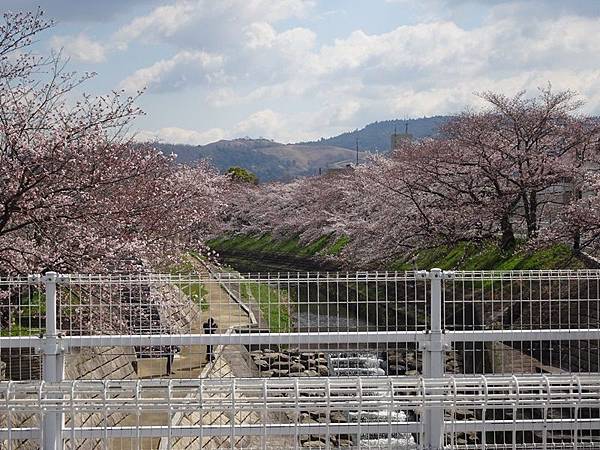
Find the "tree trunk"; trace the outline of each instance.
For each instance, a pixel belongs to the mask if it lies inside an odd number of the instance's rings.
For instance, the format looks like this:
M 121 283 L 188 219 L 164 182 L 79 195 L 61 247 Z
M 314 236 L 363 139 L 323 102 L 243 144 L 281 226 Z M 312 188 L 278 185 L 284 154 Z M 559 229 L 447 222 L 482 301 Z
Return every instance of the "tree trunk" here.
M 581 235 L 579 227 L 576 227 L 573 236 L 573 242 L 572 246 L 573 248 L 573 252 L 576 254 L 580 254 L 581 250 Z
M 574 254 L 580 254 L 581 250 L 581 230 L 579 226 L 575 226 L 573 233 L 573 242 L 572 244 Z M 574 191 L 575 191 L 574 196 L 575 200 L 577 201 L 582 199 L 582 191 L 573 187 Z
M 516 243 L 513 229 L 512 224 L 508 215 L 504 215 L 501 219 L 500 223 L 501 227 L 502 235 L 500 246 L 500 249 L 504 252 L 511 252 L 514 250 Z
M 537 237 L 538 233 L 537 214 L 537 208 L 538 204 L 537 199 L 537 193 L 534 191 L 529 194 L 529 202 L 528 213 L 526 217 L 527 227 L 527 235 L 528 239 L 532 239 Z

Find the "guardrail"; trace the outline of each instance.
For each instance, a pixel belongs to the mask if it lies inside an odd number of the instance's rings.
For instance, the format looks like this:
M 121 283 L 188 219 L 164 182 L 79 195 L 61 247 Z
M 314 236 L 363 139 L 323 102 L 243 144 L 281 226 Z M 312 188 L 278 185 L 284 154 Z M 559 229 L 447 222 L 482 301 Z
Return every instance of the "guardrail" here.
M 162 438 L 171 444 L 184 437 L 206 438 L 216 436 L 232 439 L 236 436 L 256 438 L 267 446 L 272 438 L 289 435 L 296 438 L 296 448 L 302 448 L 302 437 L 315 436 L 331 448 L 331 439 L 338 440 L 340 435 L 380 435 L 376 445 L 362 444 L 360 448 L 431 448 L 427 442 L 428 425 L 424 419 L 428 411 L 439 411 L 443 418 L 444 442 L 435 448 L 467 448 L 465 435 L 471 437 L 471 447 L 488 448 L 600 448 L 600 376 L 555 376 L 527 377 L 450 377 L 435 379 L 408 377 L 381 378 L 251 379 L 119 381 L 75 381 L 56 383 L 0 383 L 0 396 L 7 411 L 28 413 L 42 420 L 45 414 L 63 414 L 68 423 L 60 437 L 70 445 L 82 439 L 92 439 L 107 444 L 112 439 Z M 206 424 L 202 426 L 110 426 L 110 414 L 121 413 L 138 416 L 141 412 L 155 414 L 198 414 L 206 416 L 216 413 L 233 417 L 250 413 L 264 419 L 261 423 L 245 423 Z M 43 431 L 34 428 L 14 429 L 0 429 L 0 440 L 44 439 Z M 105 422 L 94 426 L 75 426 L 83 421 L 81 417 L 94 414 L 105 417 Z M 265 419 L 277 416 L 286 420 Z M 322 420 L 304 420 L 315 416 Z M 223 449 L 231 444 L 225 441 Z
M 62 449 L 66 440 L 65 416 L 68 408 L 91 414 L 86 405 L 76 405 L 75 398 L 63 389 L 77 391 L 95 385 L 63 382 L 65 354 L 87 347 L 189 347 L 203 353 L 205 346 L 237 346 L 257 361 L 276 348 L 278 368 L 268 375 L 293 376 L 290 352 L 341 352 L 360 349 L 378 352 L 398 372 L 422 373 L 423 378 L 405 378 L 415 386 L 439 386 L 410 395 L 404 404 L 392 395 L 387 406 L 378 402 L 375 410 L 389 412 L 387 423 L 348 423 L 343 426 L 332 422 L 271 424 L 238 425 L 187 427 L 106 427 L 84 429 L 71 420 L 71 439 L 156 436 L 254 436 L 285 435 L 300 443 L 299 435 L 352 435 L 356 436 L 386 434 L 389 446 L 397 433 L 415 434 L 414 445 L 423 449 L 476 444 L 480 448 L 523 448 L 517 441 L 532 448 L 549 448 L 547 430 L 563 430 L 562 439 L 552 432 L 552 439 L 572 445 L 596 445 L 598 410 L 591 405 L 565 403 L 568 421 L 552 401 L 556 386 L 567 383 L 580 397 L 596 393 L 600 334 L 600 271 L 445 272 L 436 270 L 403 273 L 367 272 L 326 274 L 311 273 L 252 275 L 222 274 L 202 275 L 59 275 L 51 272 L 41 276 L 0 279 L 0 314 L 6 318 L 0 341 L 1 349 L 34 348 L 43 356 L 43 383 L 2 385 L 6 393 L 5 412 L 25 411 L 26 404 L 10 393 L 31 386 L 40 393 L 39 402 L 29 413 L 39 416 L 40 430 L 13 426 L 10 420 L 0 433 L 7 440 L 40 438 L 44 449 Z M 460 377 L 442 381 L 451 361 L 456 374 L 538 372 L 583 374 L 553 378 L 541 375 L 530 378 L 501 378 L 503 387 L 484 390 L 486 394 L 502 392 L 495 403 L 470 404 L 468 392 L 484 392 L 473 387 L 476 379 L 464 378 L 467 388 L 459 397 Z M 343 379 L 325 378 L 312 380 L 277 380 L 272 383 L 292 383 L 296 396 L 282 395 L 282 412 L 298 414 L 303 407 L 299 393 L 312 384 L 349 383 L 363 401 L 368 378 Z M 241 317 L 239 308 L 220 287 L 224 282 L 250 298 L 267 328 L 240 333 L 224 333 Z M 436 389 L 444 399 L 452 392 L 474 415 L 474 420 L 447 420 L 448 411 L 431 400 Z M 515 413 L 514 391 L 519 397 L 521 382 L 530 388 L 531 412 L 525 415 L 522 402 Z M 220 328 L 206 335 L 197 322 L 217 315 Z M 102 389 L 128 390 L 129 381 L 100 382 Z M 238 399 L 235 386 L 245 386 L 243 379 L 228 380 L 232 402 Z M 143 383 L 135 385 L 139 392 L 153 392 L 164 387 L 159 380 L 157 387 Z M 265 397 L 249 397 L 262 417 Z M 171 408 L 178 396 L 169 394 L 157 408 Z M 376 382 L 388 386 L 400 386 L 403 378 L 387 378 Z M 418 420 L 391 420 L 399 414 L 414 414 Z M 477 378 L 477 383 L 497 383 L 498 377 Z M 194 321 L 179 312 L 188 309 L 196 311 Z M 310 367 L 311 356 L 294 363 Z M 134 401 L 146 408 L 145 396 L 137 396 Z M 182 382 L 181 389 L 195 389 L 193 382 Z M 268 390 L 270 381 L 251 380 Z M 22 325 L 35 316 L 38 327 Z M 456 434 L 474 432 L 472 441 Z M 100 402 L 94 414 L 100 414 L 107 405 Z M 122 411 L 131 413 L 126 404 L 118 404 Z M 350 403 L 360 416 L 361 406 Z M 333 401 L 328 390 L 329 413 Z M 323 445 L 332 447 L 332 440 L 325 440 Z M 200 402 L 205 412 L 209 403 Z M 589 408 L 585 418 L 581 408 Z M 176 387 L 171 381 L 166 390 Z

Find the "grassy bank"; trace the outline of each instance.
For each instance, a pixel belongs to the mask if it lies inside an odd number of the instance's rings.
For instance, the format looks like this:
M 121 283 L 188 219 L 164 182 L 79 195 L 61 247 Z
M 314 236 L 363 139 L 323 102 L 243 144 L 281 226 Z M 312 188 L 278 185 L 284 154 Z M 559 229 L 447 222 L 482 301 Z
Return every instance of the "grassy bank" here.
M 478 245 L 466 242 L 450 246 L 441 246 L 420 251 L 411 258 L 401 258 L 386 265 L 382 265 L 381 269 L 404 271 L 416 269 L 429 269 L 435 267 L 447 270 L 519 270 L 547 269 L 574 269 L 585 268 L 585 264 L 572 253 L 568 246 L 560 244 L 544 249 L 531 252 L 519 251 L 512 253 L 503 253 L 496 245 L 490 244 Z M 335 238 L 331 236 L 324 236 L 309 244 L 302 244 L 298 238 L 277 239 L 267 234 L 257 236 L 241 235 L 222 237 L 209 242 L 210 246 L 220 252 L 247 252 L 246 259 L 256 253 L 256 265 L 260 269 L 260 255 L 270 254 L 288 255 L 292 258 L 307 258 L 334 256 L 339 255 L 350 240 L 346 237 Z M 230 263 L 235 266 L 237 261 L 233 259 Z M 268 270 L 273 268 L 269 265 Z
M 476 246 L 470 243 L 460 243 L 453 246 L 443 246 L 420 251 L 411 261 L 399 260 L 390 265 L 390 269 L 397 270 L 429 269 L 435 267 L 447 270 L 525 270 L 548 269 L 576 269 L 585 268 L 585 264 L 574 255 L 568 246 L 560 244 L 544 249 L 531 252 L 523 251 L 518 251 L 514 253 L 504 253 L 495 245 Z
M 254 282 L 240 282 L 239 291 L 242 300 L 248 305 L 258 305 L 262 321 L 267 323 L 271 332 L 289 332 L 292 328 L 292 323 L 289 308 L 290 301 L 288 293 L 285 289 L 272 287 L 266 284 Z M 221 271 L 228 272 L 237 273 L 237 270 L 232 267 L 226 265 L 221 267 Z
M 254 300 L 259 306 L 261 313 L 262 319 L 268 323 L 268 327 L 271 332 L 289 332 L 291 329 L 291 320 L 289 314 L 289 299 L 286 291 L 282 289 L 276 289 L 264 284 L 252 283 L 241 283 L 240 288 L 240 292 L 245 302 L 250 303 Z
M 192 261 L 188 259 L 170 267 L 170 273 L 173 275 L 183 275 L 184 280 L 172 283 L 177 286 L 181 292 L 190 298 L 202 311 L 206 311 L 210 308 L 207 300 L 208 290 L 201 282 L 192 280 L 184 281 L 186 275 L 195 273 L 196 269 Z M 190 258 L 199 258 L 199 256 L 194 252 L 190 252 Z
M 174 284 L 186 295 L 203 311 L 209 311 L 209 306 L 208 302 L 206 299 L 208 295 L 208 290 L 202 283 L 198 282 L 179 282 Z
M 212 248 L 218 251 L 239 251 L 284 254 L 307 257 L 318 256 L 334 256 L 340 253 L 348 242 L 348 237 L 342 237 L 336 238 L 331 235 L 325 235 L 310 243 L 302 243 L 298 237 L 294 237 L 285 239 L 278 239 L 268 234 L 261 235 L 245 235 L 225 236 L 209 241 L 208 245 Z

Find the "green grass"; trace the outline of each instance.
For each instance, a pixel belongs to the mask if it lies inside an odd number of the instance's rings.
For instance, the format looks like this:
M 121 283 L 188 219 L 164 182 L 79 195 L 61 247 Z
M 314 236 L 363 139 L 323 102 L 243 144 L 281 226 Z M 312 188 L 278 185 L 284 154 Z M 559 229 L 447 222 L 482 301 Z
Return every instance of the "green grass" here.
M 32 328 L 18 324 L 13 324 L 8 328 L 3 328 L 0 332 L 0 336 L 6 337 L 19 336 L 38 336 L 45 332 L 45 328 Z
M 46 298 L 44 293 L 35 291 L 31 296 L 29 303 L 20 306 L 19 308 L 21 312 L 20 314 L 25 317 L 45 316 L 46 312 Z
M 547 269 L 581 269 L 585 268 L 585 264 L 574 256 L 570 248 L 564 244 L 560 244 L 530 254 L 524 253 L 519 253 L 504 261 L 498 267 L 499 270 L 524 270 Z
M 346 245 L 350 242 L 350 238 L 347 236 L 341 236 L 336 239 L 329 247 L 327 247 L 324 253 L 331 256 L 335 256 L 339 255 Z
M 291 329 L 291 322 L 288 307 L 289 299 L 288 294 L 285 290 L 272 288 L 264 284 L 252 283 L 242 283 L 240 286 L 240 292 L 244 301 L 249 301 L 253 299 L 258 303 L 263 319 L 268 322 L 269 328 L 271 332 L 289 332 Z
M 414 259 L 399 259 L 389 264 L 388 269 L 401 271 L 417 269 L 429 269 L 436 267 L 446 270 L 523 270 L 542 269 L 585 268 L 583 262 L 573 256 L 568 246 L 561 244 L 532 252 L 520 250 L 510 253 L 503 252 L 493 243 L 483 243 L 461 242 L 450 246 L 440 246 L 419 251 Z M 332 235 L 325 235 L 309 244 L 302 244 L 298 238 L 278 239 L 267 234 L 253 236 L 244 235 L 225 236 L 209 241 L 209 245 L 217 251 L 232 250 L 254 252 L 282 253 L 300 257 L 306 257 L 322 255 L 334 256 L 339 255 L 349 242 L 348 236 L 336 237 Z
M 392 270 L 412 270 L 416 265 L 416 269 L 428 269 L 436 267 L 446 270 L 524 270 L 547 269 L 574 269 L 585 268 L 583 262 L 574 257 L 568 246 L 560 244 L 544 249 L 531 252 L 525 251 L 517 251 L 513 253 L 503 253 L 496 245 L 490 244 L 478 246 L 474 244 L 465 242 L 450 246 L 444 246 L 423 250 L 417 254 L 414 263 L 400 260 L 392 264 Z
M 198 282 L 181 282 L 176 284 L 182 292 L 190 298 L 202 311 L 206 311 L 210 308 L 206 298 L 208 294 L 208 290 L 206 288 L 202 283 Z
M 330 236 L 321 236 L 320 238 L 304 246 L 300 252 L 300 255 L 313 256 L 318 254 L 327 248 L 329 245 L 331 238 Z
M 224 236 L 209 241 L 208 245 L 215 250 L 220 251 L 234 250 L 239 251 L 274 253 L 283 253 L 298 256 L 335 255 L 339 254 L 350 239 L 344 236 L 335 239 L 333 235 L 324 235 L 313 241 L 308 243 L 302 243 L 298 237 L 292 237 L 284 239 L 274 237 L 269 234 L 263 234 L 261 235 L 242 235 Z
M 198 306 L 202 311 L 206 311 L 209 309 L 209 305 L 206 299 L 208 292 L 205 286 L 199 282 L 189 282 L 182 281 L 173 283 Z M 169 272 L 174 275 L 183 275 L 197 272 L 193 262 L 190 258 L 188 258 L 169 267 Z M 189 252 L 190 257 L 200 260 L 201 258 L 199 254 L 195 252 Z
M 188 253 L 190 257 L 198 261 L 202 262 L 206 261 L 206 257 L 202 255 L 199 252 L 191 250 L 187 252 Z M 192 264 L 191 262 L 190 260 L 190 264 Z

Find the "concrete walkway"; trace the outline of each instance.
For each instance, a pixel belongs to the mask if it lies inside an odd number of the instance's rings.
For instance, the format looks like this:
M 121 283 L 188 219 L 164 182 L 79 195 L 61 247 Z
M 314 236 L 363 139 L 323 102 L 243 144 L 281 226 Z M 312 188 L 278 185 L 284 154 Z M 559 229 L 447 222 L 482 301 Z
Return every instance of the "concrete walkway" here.
M 183 346 L 179 354 L 175 358 L 173 365 L 174 374 L 166 375 L 166 358 L 150 358 L 138 360 L 138 378 L 145 379 L 157 378 L 168 379 L 200 378 L 202 376 L 218 377 L 227 376 L 234 376 L 230 369 L 231 365 L 224 363 L 223 358 L 218 358 L 212 367 L 206 367 L 206 346 L 197 345 L 195 346 Z M 208 305 L 207 310 L 202 310 L 190 324 L 189 333 L 203 333 L 202 323 L 210 317 L 214 318 L 218 326 L 218 333 L 225 333 L 230 327 L 250 325 L 251 321 L 247 314 L 240 306 L 220 285 L 216 280 L 203 284 L 207 292 L 205 300 Z M 149 450 L 158 450 L 160 445 L 160 439 L 148 439 L 140 439 L 139 446 L 137 440 L 127 439 L 113 439 L 109 447 L 116 450 L 128 450 L 132 449 Z M 167 414 L 147 413 L 142 412 L 139 417 L 133 416 L 128 417 L 123 421 L 122 426 L 130 426 L 141 425 L 145 426 L 158 425 L 167 425 L 169 419 Z M 210 275 L 203 267 L 200 276 L 208 279 Z M 249 376 L 253 374 L 247 373 L 236 373 L 235 376 Z M 214 349 L 216 352 L 223 351 L 223 347 Z M 240 365 L 239 370 L 245 372 L 244 368 Z
M 561 369 L 543 364 L 538 360 L 517 349 L 504 344 L 500 342 L 492 342 L 492 368 L 494 373 L 499 374 L 531 374 L 544 373 L 557 374 L 564 373 Z

